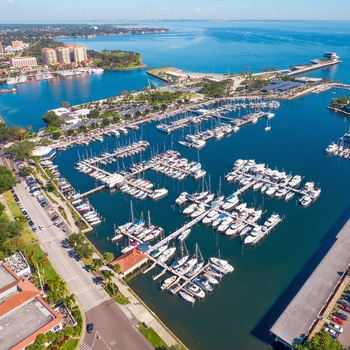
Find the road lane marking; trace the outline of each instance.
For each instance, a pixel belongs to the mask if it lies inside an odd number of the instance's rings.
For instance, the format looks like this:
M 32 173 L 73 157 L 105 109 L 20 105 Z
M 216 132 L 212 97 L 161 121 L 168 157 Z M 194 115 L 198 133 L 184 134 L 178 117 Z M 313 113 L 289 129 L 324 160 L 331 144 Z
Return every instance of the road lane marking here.
M 79 276 L 77 275 L 65 281 L 67 282 L 67 283 L 71 281 L 72 280 L 77 279 L 75 278 L 79 278 Z

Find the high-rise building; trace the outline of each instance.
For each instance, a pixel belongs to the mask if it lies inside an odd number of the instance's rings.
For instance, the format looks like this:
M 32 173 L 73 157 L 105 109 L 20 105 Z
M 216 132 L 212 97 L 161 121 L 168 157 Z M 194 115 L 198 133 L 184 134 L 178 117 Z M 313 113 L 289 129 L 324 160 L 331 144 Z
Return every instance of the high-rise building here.
M 68 47 L 57 47 L 56 50 L 57 61 L 61 63 L 69 63 L 71 62 L 70 55 L 70 51 Z
M 86 48 L 85 46 L 76 46 L 78 47 L 74 48 L 74 61 L 79 63 L 79 62 L 83 61 L 87 59 L 87 55 Z
M 21 41 L 15 40 L 17 41 L 12 41 L 12 47 L 15 48 L 19 48 L 23 47 L 23 41 Z
M 56 51 L 52 48 L 43 48 L 42 51 L 42 59 L 43 65 L 48 65 L 46 66 L 57 63 L 57 58 Z
M 27 56 L 29 57 L 12 57 L 9 59 L 10 63 L 10 66 L 14 68 L 21 68 L 32 67 L 37 66 L 37 61 L 35 57 Z
M 0 57 L 2 57 L 4 53 L 4 50 L 1 41 L 0 43 Z

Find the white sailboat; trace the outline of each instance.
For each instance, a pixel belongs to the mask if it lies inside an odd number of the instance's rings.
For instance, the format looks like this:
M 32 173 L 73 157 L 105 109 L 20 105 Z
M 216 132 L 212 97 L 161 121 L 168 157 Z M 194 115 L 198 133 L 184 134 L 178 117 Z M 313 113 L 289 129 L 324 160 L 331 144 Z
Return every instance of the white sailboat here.
M 265 129 L 266 132 L 271 130 L 271 126 L 269 126 L 268 122 L 268 118 L 267 121 L 267 123 Z

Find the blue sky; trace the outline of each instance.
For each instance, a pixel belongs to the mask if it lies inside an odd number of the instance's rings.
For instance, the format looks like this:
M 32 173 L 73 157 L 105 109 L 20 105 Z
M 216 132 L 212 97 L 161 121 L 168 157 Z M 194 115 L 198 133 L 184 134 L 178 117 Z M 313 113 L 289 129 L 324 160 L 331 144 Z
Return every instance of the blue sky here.
M 223 20 L 256 19 L 274 19 L 289 20 L 293 19 L 308 20 L 350 20 L 350 0 L 123 0 L 0 0 L 0 22 L 27 21 L 49 21 L 101 20 L 113 21 L 127 19 L 135 20 L 146 19 L 200 19 Z

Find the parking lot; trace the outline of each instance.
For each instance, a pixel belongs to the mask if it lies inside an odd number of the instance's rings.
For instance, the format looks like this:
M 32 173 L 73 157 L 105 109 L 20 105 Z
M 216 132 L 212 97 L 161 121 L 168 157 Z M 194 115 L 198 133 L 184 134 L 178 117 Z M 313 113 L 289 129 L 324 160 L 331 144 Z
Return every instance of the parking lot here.
M 45 211 L 54 225 L 61 231 L 65 234 L 68 234 L 70 230 L 63 221 L 58 214 L 52 207 L 42 192 L 38 183 L 34 178 L 28 175 L 25 179 L 26 183 L 25 189 L 29 192 L 29 194 L 37 200 L 40 205 Z M 45 228 L 42 223 L 36 222 L 31 218 L 27 211 L 27 209 L 24 205 L 20 200 L 15 190 L 12 188 L 11 192 L 14 198 L 26 219 L 33 232 L 37 232 L 39 230 L 44 230 Z

